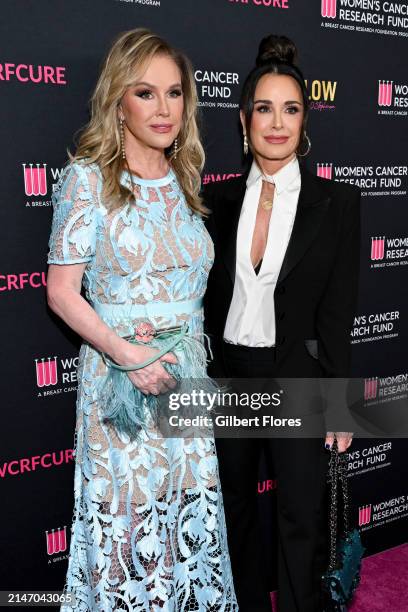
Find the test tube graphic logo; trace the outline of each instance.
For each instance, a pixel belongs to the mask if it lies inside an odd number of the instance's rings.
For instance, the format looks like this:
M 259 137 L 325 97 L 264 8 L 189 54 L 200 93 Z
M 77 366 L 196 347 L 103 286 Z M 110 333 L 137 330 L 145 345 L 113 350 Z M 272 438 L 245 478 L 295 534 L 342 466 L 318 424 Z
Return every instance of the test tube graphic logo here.
M 371 237 L 371 260 L 376 261 L 382 260 L 384 258 L 385 244 L 385 236 L 381 237 Z
M 332 179 L 333 173 L 333 164 L 323 163 L 318 163 L 317 166 L 317 176 L 327 179 Z
M 46 531 L 46 536 L 47 554 L 52 555 L 57 553 L 64 552 L 67 548 L 66 526 L 63 528 L 53 529 L 50 531 Z
M 40 360 L 35 358 L 36 370 L 36 377 L 37 385 L 39 388 L 51 386 L 56 384 L 58 380 L 57 367 L 57 357 L 54 356 L 53 358 L 49 357 L 47 359 L 43 358 Z
M 321 3 L 321 16 L 327 18 L 335 18 L 337 14 L 337 0 L 322 0 Z
M 47 193 L 47 185 L 46 168 L 47 164 L 28 164 L 23 163 L 23 168 L 25 192 L 26 196 L 45 196 Z
M 370 504 L 368 505 L 360 506 L 359 509 L 359 526 L 366 525 L 370 522 L 371 518 L 371 513 L 372 505 Z
M 371 378 L 365 379 L 364 384 L 364 399 L 367 400 L 374 399 L 377 397 L 378 383 L 378 379 L 376 376 L 375 378 Z
M 393 81 L 378 80 L 378 105 L 384 107 L 390 107 L 392 103 L 393 87 Z

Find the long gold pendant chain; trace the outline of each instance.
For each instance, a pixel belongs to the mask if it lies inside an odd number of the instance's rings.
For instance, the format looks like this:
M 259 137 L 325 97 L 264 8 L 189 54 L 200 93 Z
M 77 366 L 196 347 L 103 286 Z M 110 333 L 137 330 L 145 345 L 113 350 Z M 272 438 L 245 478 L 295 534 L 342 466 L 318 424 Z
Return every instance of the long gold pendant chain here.
M 260 202 L 260 204 L 263 210 L 268 211 L 272 209 L 273 205 L 274 194 L 273 192 L 272 196 L 268 197 L 264 200 Z M 265 187 L 265 191 L 269 191 L 269 185 L 273 185 L 274 188 L 274 184 L 269 181 L 265 181 L 264 184 Z
M 268 199 L 261 202 L 261 206 L 264 210 L 268 211 L 272 209 L 273 207 L 273 200 L 268 200 Z

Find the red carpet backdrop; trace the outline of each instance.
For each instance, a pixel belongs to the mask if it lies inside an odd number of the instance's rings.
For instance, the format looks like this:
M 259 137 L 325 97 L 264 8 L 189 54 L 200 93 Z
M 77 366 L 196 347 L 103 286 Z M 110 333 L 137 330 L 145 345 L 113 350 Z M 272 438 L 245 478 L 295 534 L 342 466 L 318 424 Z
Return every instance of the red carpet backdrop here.
M 73 446 L 78 339 L 47 311 L 45 297 L 47 245 L 52 212 L 51 195 L 65 161 L 75 131 L 87 121 L 87 106 L 103 56 L 117 33 L 140 26 L 149 27 L 183 49 L 193 61 L 202 112 L 202 131 L 208 156 L 203 182 L 227 180 L 242 171 L 241 142 L 238 120 L 238 101 L 243 79 L 253 65 L 260 39 L 268 33 L 286 34 L 297 43 L 310 97 L 309 133 L 313 148 L 305 163 L 312 171 L 324 177 L 359 185 L 362 191 L 361 292 L 352 335 L 354 376 L 366 378 L 366 404 L 376 410 L 391 411 L 394 398 L 408 398 L 407 344 L 408 340 L 408 213 L 407 200 L 408 178 L 408 76 L 406 65 L 408 38 L 408 1 L 358 0 L 57 0 L 2 0 L 0 26 L 1 179 L 0 184 L 0 294 L 2 335 L 0 473 L 2 525 L 1 533 L 1 589 L 61 589 L 66 570 L 73 500 Z M 407 441 L 391 438 L 355 440 L 349 455 L 349 475 L 354 498 L 351 518 L 360 527 L 368 555 L 407 541 L 408 493 Z M 273 502 L 277 485 L 272 474 L 261 473 L 258 492 L 265 523 L 265 540 L 273 551 Z

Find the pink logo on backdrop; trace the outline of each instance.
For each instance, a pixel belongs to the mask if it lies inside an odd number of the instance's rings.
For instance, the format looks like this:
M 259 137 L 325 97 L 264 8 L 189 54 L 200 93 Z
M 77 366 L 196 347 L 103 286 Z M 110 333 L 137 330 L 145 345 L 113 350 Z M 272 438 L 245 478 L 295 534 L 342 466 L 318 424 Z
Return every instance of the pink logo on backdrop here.
M 241 173 L 224 173 L 222 174 L 218 173 L 216 174 L 207 174 L 203 175 L 202 182 L 203 185 L 210 184 L 208 183 L 214 182 L 218 182 L 232 179 L 233 178 L 241 176 Z
M 64 552 L 67 548 L 66 525 L 64 528 L 54 529 L 50 531 L 46 531 L 46 536 L 47 554 L 52 555 L 57 553 Z
M 378 106 L 384 106 L 389 107 L 392 103 L 393 85 L 393 81 L 378 80 Z
M 36 375 L 37 385 L 39 388 L 51 386 L 56 384 L 58 379 L 57 370 L 57 357 L 53 358 L 49 357 L 46 361 L 43 357 L 41 360 L 35 359 L 36 369 Z
M 60 466 L 74 461 L 74 449 L 66 449 L 57 451 L 47 452 L 42 455 L 38 455 L 3 461 L 0 465 L 0 478 L 4 478 L 10 476 L 19 476 L 24 473 L 36 471 L 38 468 L 43 469 L 53 468 L 55 466 Z
M 372 237 L 371 240 L 371 260 L 375 261 L 382 260 L 384 257 L 385 243 L 385 236 L 383 237 Z
M 317 176 L 327 179 L 332 179 L 333 169 L 333 164 L 324 163 L 318 163 L 317 166 Z
M 277 487 L 277 479 L 267 479 L 269 480 L 259 481 L 258 484 L 258 494 L 262 494 L 269 491 L 275 490 Z
M 335 18 L 337 13 L 337 0 L 322 0 L 321 3 L 321 15 L 322 17 L 331 18 Z
M 46 285 L 46 272 L 24 272 L 19 274 L 0 274 L 0 291 L 23 290 L 27 284 L 28 285 L 33 288 L 39 288 Z
M 24 162 L 23 166 L 25 193 L 28 196 L 45 196 L 47 192 L 46 164 L 28 164 L 28 168 Z
M 361 506 L 359 508 L 359 526 L 366 525 L 370 522 L 371 518 L 371 511 L 372 507 L 370 503 L 369 505 Z
M 378 380 L 377 377 L 375 378 L 371 378 L 365 379 L 364 384 L 364 399 L 366 400 L 373 399 L 377 397 L 378 384 Z

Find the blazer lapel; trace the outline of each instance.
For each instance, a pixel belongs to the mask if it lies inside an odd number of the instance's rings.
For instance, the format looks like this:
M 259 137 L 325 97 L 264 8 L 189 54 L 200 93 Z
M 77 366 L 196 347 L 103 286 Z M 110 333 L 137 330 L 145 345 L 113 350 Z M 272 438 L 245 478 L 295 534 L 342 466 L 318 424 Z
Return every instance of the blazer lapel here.
M 239 219 L 246 190 L 246 183 L 248 172 L 245 172 L 242 176 L 232 180 L 230 183 L 226 182 L 226 189 L 221 201 L 217 207 L 217 224 L 220 229 L 219 234 L 222 238 L 219 244 L 220 254 L 229 273 L 232 283 L 235 281 L 236 255 L 237 232 Z
M 329 205 L 330 197 L 324 188 L 321 182 L 317 180 L 315 176 L 300 166 L 301 176 L 301 187 L 295 219 L 291 235 L 278 278 L 278 283 L 281 282 L 301 259 L 315 238 L 316 237 Z

